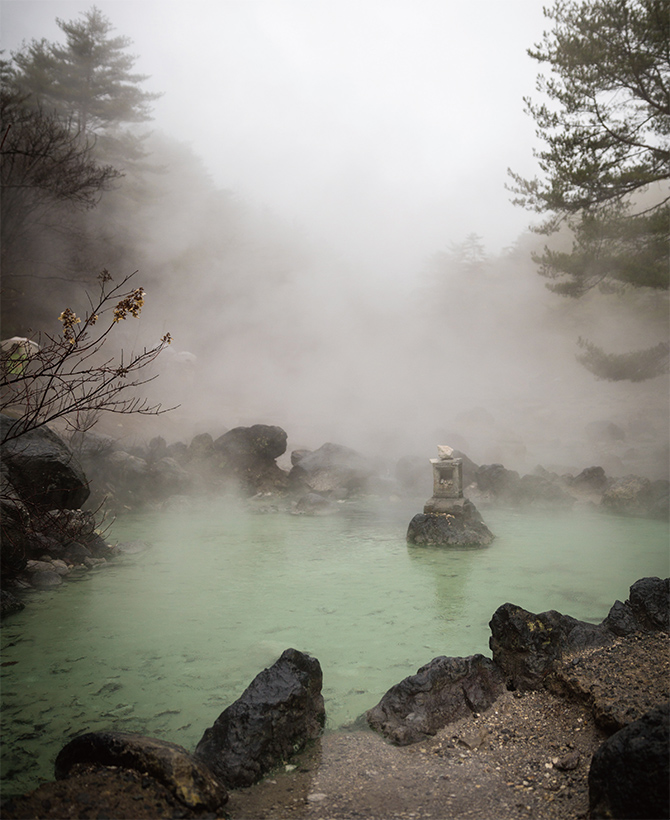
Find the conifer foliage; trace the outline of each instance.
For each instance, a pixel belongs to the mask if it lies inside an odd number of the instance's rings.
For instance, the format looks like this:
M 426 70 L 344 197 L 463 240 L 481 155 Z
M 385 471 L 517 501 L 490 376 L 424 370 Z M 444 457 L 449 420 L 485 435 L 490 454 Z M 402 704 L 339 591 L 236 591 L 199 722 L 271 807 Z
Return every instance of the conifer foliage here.
M 668 258 L 670 228 L 670 4 L 665 0 L 555 0 L 554 6 L 543 11 L 554 26 L 528 54 L 552 73 L 538 77 L 537 86 L 545 101 L 537 103 L 526 97 L 526 110 L 533 118 L 544 147 L 535 153 L 543 176 L 528 180 L 510 170 L 515 203 L 544 215 L 544 221 L 536 230 L 549 236 L 560 230 L 572 237 L 572 249 L 549 249 L 534 257 L 541 274 L 551 279 L 547 287 L 564 296 L 579 297 L 595 287 L 607 290 L 648 288 L 666 292 L 670 284 Z M 634 381 L 667 371 L 667 345 L 662 344 L 635 355 Z M 597 367 L 598 347 L 591 344 L 581 361 L 595 373 L 604 378 L 628 378 L 625 358 L 619 358 L 616 369 L 602 359 Z
M 96 6 L 80 14 L 80 20 L 67 21 L 57 18 L 58 25 L 65 35 L 65 44 L 61 45 L 42 40 L 33 42 L 13 57 L 17 70 L 17 82 L 19 89 L 45 108 L 54 109 L 81 134 L 96 133 L 122 124 L 144 122 L 152 118 L 150 104 L 161 95 L 144 91 L 140 86 L 149 77 L 131 72 L 137 58 L 125 51 L 133 43 L 127 36 L 111 36 L 114 27 Z

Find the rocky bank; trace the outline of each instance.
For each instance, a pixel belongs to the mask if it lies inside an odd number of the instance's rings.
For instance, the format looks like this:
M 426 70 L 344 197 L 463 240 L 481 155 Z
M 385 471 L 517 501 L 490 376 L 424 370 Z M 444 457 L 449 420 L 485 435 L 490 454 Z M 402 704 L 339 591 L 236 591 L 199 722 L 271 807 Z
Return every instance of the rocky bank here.
M 616 602 L 602 624 L 587 624 L 557 612 L 531 613 L 507 603 L 491 617 L 491 658 L 438 658 L 394 687 L 350 730 L 320 735 L 323 718 L 320 664 L 295 650 L 287 650 L 273 667 L 260 673 L 241 698 L 221 714 L 192 754 L 172 744 L 138 736 L 99 732 L 78 737 L 65 746 L 56 760 L 57 780 L 3 806 L 4 818 L 180 818 L 371 818 L 477 818 L 570 820 L 580 818 L 667 818 L 670 673 L 668 606 L 670 581 L 653 578 L 636 581 L 626 602 Z

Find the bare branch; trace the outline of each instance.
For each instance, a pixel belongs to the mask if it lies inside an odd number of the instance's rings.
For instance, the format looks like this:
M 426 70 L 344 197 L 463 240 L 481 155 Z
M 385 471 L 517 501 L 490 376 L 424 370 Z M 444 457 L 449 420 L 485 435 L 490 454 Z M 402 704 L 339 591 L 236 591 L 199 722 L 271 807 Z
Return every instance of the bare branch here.
M 143 305 L 144 293 L 142 288 L 127 289 L 128 282 L 137 272 L 125 277 L 116 285 L 106 270 L 99 275 L 100 291 L 96 301 L 89 296 L 89 310 L 84 317 L 79 317 L 67 307 L 59 317 L 63 327 L 62 336 L 41 335 L 36 343 L 24 338 L 4 341 L 0 353 L 0 412 L 10 412 L 17 416 L 16 421 L 8 427 L 2 443 L 60 419 L 64 420 L 72 429 L 80 429 L 80 419 L 97 418 L 102 411 L 159 415 L 175 408 L 163 408 L 161 404 L 152 404 L 136 392 L 157 377 L 141 374 L 172 340 L 167 333 L 156 346 L 132 354 L 126 361 L 122 350 L 119 357 L 101 358 L 100 354 L 114 327 L 128 317 L 138 317 Z

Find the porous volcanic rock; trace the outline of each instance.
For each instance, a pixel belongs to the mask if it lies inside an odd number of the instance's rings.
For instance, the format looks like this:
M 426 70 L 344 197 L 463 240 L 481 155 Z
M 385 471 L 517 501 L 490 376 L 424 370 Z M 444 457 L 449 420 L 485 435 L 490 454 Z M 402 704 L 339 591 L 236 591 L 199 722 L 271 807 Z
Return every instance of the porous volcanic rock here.
M 574 497 L 568 493 L 562 482 L 548 472 L 536 470 L 535 473 L 521 476 L 515 471 L 506 469 L 502 464 L 481 465 L 475 472 L 474 479 L 480 492 L 489 498 L 522 507 L 568 507 L 574 505 Z
M 25 608 L 25 604 L 14 595 L 6 590 L 0 590 L 0 618 L 10 614 L 21 611 Z
M 75 767 L 70 775 L 64 780 L 45 783 L 33 791 L 2 803 L 3 820 L 77 820 L 85 820 L 109 818 L 115 820 L 148 820 L 214 817 L 213 813 L 203 814 L 202 810 L 190 810 L 164 785 L 144 772 L 119 767 L 86 766 L 82 764 Z
M 214 441 L 212 463 L 225 478 L 233 479 L 241 489 L 252 495 L 261 492 L 282 492 L 288 488 L 288 474 L 277 465 L 275 460 L 286 451 L 287 441 L 287 434 L 281 427 L 259 424 L 250 427 L 236 427 L 225 433 Z
M 628 475 L 613 482 L 603 493 L 600 506 L 604 511 L 620 515 L 639 517 L 667 518 L 669 482 L 661 480 L 653 482 L 646 478 L 634 475 Z
M 9 482 L 23 502 L 42 509 L 78 509 L 90 495 L 87 481 L 78 461 L 69 447 L 61 437 L 45 426 L 25 433 L 2 444 L 0 448 L 0 455 L 6 468 Z M 16 419 L 0 414 L 0 441 L 16 423 Z
M 506 469 L 502 464 L 496 463 L 488 465 L 482 465 L 476 470 L 474 478 L 480 491 L 497 497 L 508 496 L 514 493 L 520 480 L 519 473 L 515 471 Z
M 406 678 L 389 689 L 378 704 L 366 713 L 366 720 L 372 729 L 379 732 L 397 745 L 405 745 L 417 742 L 435 734 L 446 725 L 462 717 L 483 711 L 493 703 L 505 689 L 503 676 L 499 668 L 489 659 L 480 654 L 463 658 L 440 656 L 419 669 L 416 674 Z
M 506 675 L 509 687 L 523 690 L 539 688 L 551 682 L 553 673 L 562 659 L 583 651 L 613 644 L 617 638 L 643 632 L 668 631 L 670 579 L 641 578 L 630 587 L 628 600 L 624 602 L 616 601 L 606 618 L 598 625 L 578 620 L 553 610 L 536 614 L 507 602 L 496 610 L 490 623 L 491 633 L 489 644 L 495 661 Z
M 629 635 L 639 631 L 652 631 L 661 630 L 666 632 L 670 631 L 670 579 L 662 579 L 655 577 L 638 579 L 630 588 L 629 599 L 625 602 L 615 601 L 603 624 L 615 634 L 620 636 Z
M 601 466 L 592 466 L 583 470 L 576 476 L 568 481 L 572 488 L 581 491 L 588 491 L 598 493 L 603 492 L 607 486 L 608 480 L 604 470 Z
M 195 750 L 195 757 L 207 765 L 228 788 L 248 786 L 260 779 L 266 772 L 287 760 L 309 742 L 321 734 L 325 721 L 324 701 L 321 693 L 322 673 L 318 660 L 295 649 L 287 649 L 273 665 L 259 673 L 239 699 L 221 713 L 213 725 L 205 731 Z
M 489 546 L 495 538 L 484 522 L 475 505 L 469 499 L 455 499 L 448 512 L 426 512 L 415 515 L 410 522 L 406 536 L 408 544 L 422 546 L 442 546 L 467 548 Z
M 670 716 L 668 703 L 656 708 L 611 736 L 594 752 L 588 776 L 590 818 L 619 818 L 623 820 L 632 820 L 670 817 L 670 773 L 669 768 Z
M 227 802 L 227 791 L 203 763 L 195 759 L 181 746 L 165 741 L 136 734 L 119 732 L 92 732 L 74 738 L 59 753 L 55 762 L 55 775 L 58 780 L 65 779 L 78 764 L 94 765 L 107 767 L 113 766 L 145 772 L 168 788 L 179 801 L 191 809 L 215 810 Z
M 509 688 L 524 690 L 541 688 L 554 667 L 555 662 L 561 658 L 565 652 L 582 650 L 589 647 L 602 645 L 612 641 L 614 637 L 604 626 L 586 623 L 553 610 L 536 614 L 510 603 L 505 603 L 496 610 L 489 624 L 492 633 L 489 643 L 495 661 L 504 672 Z
M 9 480 L 9 471 L 4 462 L 0 460 L 0 509 L 1 537 L 0 541 L 1 551 L 1 573 L 4 578 L 13 577 L 23 570 L 26 564 L 29 536 L 31 531 L 29 527 L 30 517 L 28 510 Z
M 262 424 L 257 424 L 249 427 L 236 427 L 226 432 L 213 442 L 213 448 L 222 456 L 231 458 L 258 457 L 273 460 L 279 457 L 286 451 L 287 443 L 287 434 L 281 427 Z
M 612 644 L 564 656 L 546 682 L 546 687 L 551 691 L 571 701 L 584 703 L 590 710 L 598 727 L 608 734 L 618 731 L 670 698 L 670 649 L 667 632 L 638 632 L 628 636 L 616 638 Z
M 339 497 L 346 497 L 365 490 L 376 471 L 374 467 L 363 455 L 348 447 L 332 443 L 326 443 L 316 450 L 306 453 L 294 465 L 290 473 L 290 481 L 300 486 L 305 486 L 314 492 L 333 495 Z

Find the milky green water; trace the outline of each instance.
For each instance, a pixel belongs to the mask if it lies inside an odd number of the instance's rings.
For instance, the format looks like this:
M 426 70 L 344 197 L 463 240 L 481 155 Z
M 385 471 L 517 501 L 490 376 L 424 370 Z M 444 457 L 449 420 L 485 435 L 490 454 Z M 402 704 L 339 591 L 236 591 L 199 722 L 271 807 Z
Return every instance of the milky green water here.
M 420 499 L 396 503 L 346 502 L 335 517 L 248 514 L 230 501 L 202 502 L 197 508 L 129 516 L 115 523 L 111 538 L 121 541 L 142 539 L 153 543 L 150 550 L 88 573 L 54 591 L 31 593 L 24 611 L 7 619 L 3 627 L 2 680 L 3 729 L 2 776 L 4 794 L 27 790 L 53 777 L 53 761 L 60 748 L 76 733 L 105 729 L 132 731 L 170 740 L 191 749 L 220 712 L 240 695 L 256 674 L 290 646 L 314 654 L 322 664 L 329 729 L 346 724 L 375 704 L 387 689 L 437 655 L 488 654 L 489 620 L 498 606 L 508 600 L 535 612 L 553 608 L 584 620 L 600 622 L 615 599 L 626 599 L 630 584 L 642 576 L 668 575 L 668 525 L 664 522 L 617 518 L 593 513 L 547 514 L 488 509 L 481 511 L 497 538 L 488 549 L 461 551 L 406 546 L 405 533 L 410 519 L 424 504 Z

